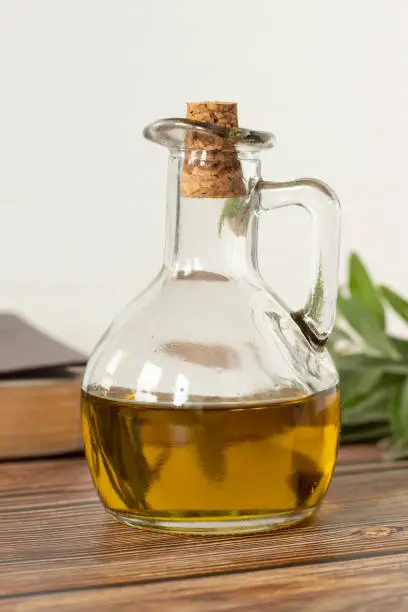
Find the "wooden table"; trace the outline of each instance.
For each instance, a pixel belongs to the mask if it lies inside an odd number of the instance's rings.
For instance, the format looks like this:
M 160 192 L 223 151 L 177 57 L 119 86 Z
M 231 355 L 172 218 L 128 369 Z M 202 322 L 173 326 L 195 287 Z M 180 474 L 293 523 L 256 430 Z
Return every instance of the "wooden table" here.
M 317 517 L 305 525 L 279 532 L 252 536 L 222 537 L 177 536 L 133 530 L 115 522 L 104 513 L 91 483 L 83 457 L 7 462 L 0 466 L 0 610 L 15 611 L 73 610 L 190 611 L 331 611 L 408 611 L 408 462 L 394 464 L 382 462 L 375 447 L 366 445 L 342 448 L 336 475 L 327 498 Z

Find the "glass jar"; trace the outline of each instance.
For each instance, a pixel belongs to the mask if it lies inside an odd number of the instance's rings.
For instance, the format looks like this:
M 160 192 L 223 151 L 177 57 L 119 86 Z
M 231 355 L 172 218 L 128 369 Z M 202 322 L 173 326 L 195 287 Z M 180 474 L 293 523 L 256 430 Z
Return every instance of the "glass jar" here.
M 86 455 L 95 487 L 107 511 L 117 519 L 132 526 L 188 533 L 237 533 L 267 530 L 299 521 L 311 515 L 325 495 L 333 473 L 339 436 L 339 406 L 338 375 L 325 346 L 334 319 L 337 285 L 339 206 L 334 193 L 324 184 L 310 179 L 282 183 L 263 181 L 259 152 L 275 142 L 271 134 L 179 119 L 158 120 L 144 130 L 146 138 L 169 147 L 167 234 L 164 263 L 160 273 L 111 325 L 92 354 L 83 379 L 82 414 Z M 258 223 L 262 212 L 290 205 L 304 206 L 312 215 L 316 237 L 312 285 L 306 306 L 293 313 L 259 275 L 257 257 Z M 216 184 L 216 194 L 207 186 Z

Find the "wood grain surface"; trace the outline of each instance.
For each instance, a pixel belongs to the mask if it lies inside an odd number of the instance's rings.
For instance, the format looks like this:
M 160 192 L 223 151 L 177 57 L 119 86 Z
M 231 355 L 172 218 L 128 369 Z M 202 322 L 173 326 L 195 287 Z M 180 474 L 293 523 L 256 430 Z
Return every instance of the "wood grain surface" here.
M 83 458 L 23 461 L 5 463 L 0 466 L 0 610 L 199 610 L 371 610 L 408 610 L 408 461 L 394 464 L 381 461 L 381 456 L 373 446 L 344 447 L 341 451 L 335 478 L 325 502 L 316 517 L 304 525 L 274 533 L 248 536 L 221 537 L 179 536 L 133 530 L 115 522 L 105 514 L 96 496 Z
M 162 610 L 172 612 L 209 612 L 221 610 L 226 612 L 257 611 L 301 612 L 306 609 L 315 612 L 396 612 L 408 610 L 407 568 L 408 564 L 408 554 L 389 557 L 376 557 L 368 560 L 363 564 L 358 560 L 301 567 L 281 568 L 270 570 L 170 581 L 162 589 L 156 584 L 144 584 L 45 594 L 37 597 L 27 596 L 11 600 L 14 612 L 39 612 L 51 610 L 65 611 L 78 610 L 86 612 L 95 610 L 156 612 Z M 0 611 L 7 610 L 8 601 L 0 604 Z

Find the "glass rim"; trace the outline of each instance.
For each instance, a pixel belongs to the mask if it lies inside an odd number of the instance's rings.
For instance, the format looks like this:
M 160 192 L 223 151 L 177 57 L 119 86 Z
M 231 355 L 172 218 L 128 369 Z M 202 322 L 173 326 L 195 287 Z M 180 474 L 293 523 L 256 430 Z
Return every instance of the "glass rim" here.
M 272 148 L 276 143 L 275 137 L 272 133 L 263 131 L 258 131 L 245 128 L 228 128 L 214 124 L 179 118 L 166 118 L 157 120 L 144 128 L 143 135 L 146 139 L 171 149 L 184 150 L 199 150 L 197 146 L 186 146 L 186 135 L 191 134 L 206 139 L 210 145 L 212 138 L 215 142 L 217 138 L 223 138 L 233 145 L 236 150 L 241 151 L 258 151 Z

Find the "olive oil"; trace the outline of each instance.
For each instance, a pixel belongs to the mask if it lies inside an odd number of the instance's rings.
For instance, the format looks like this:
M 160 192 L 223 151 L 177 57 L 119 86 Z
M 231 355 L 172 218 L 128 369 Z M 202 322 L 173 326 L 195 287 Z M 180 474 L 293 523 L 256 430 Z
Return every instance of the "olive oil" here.
M 91 389 L 82 396 L 82 419 L 86 455 L 94 483 L 105 507 L 119 519 L 135 526 L 196 532 L 217 531 L 235 532 L 245 523 L 245 531 L 257 530 L 294 522 L 309 515 L 322 499 L 330 482 L 335 463 L 339 430 L 339 395 L 337 387 L 309 396 L 299 396 L 299 391 L 285 389 L 276 397 L 232 403 L 190 404 L 180 407 L 164 403 L 142 403 L 132 400 L 132 394 L 125 389 L 118 388 L 109 390 L 109 397 L 98 395 L 98 388 Z

